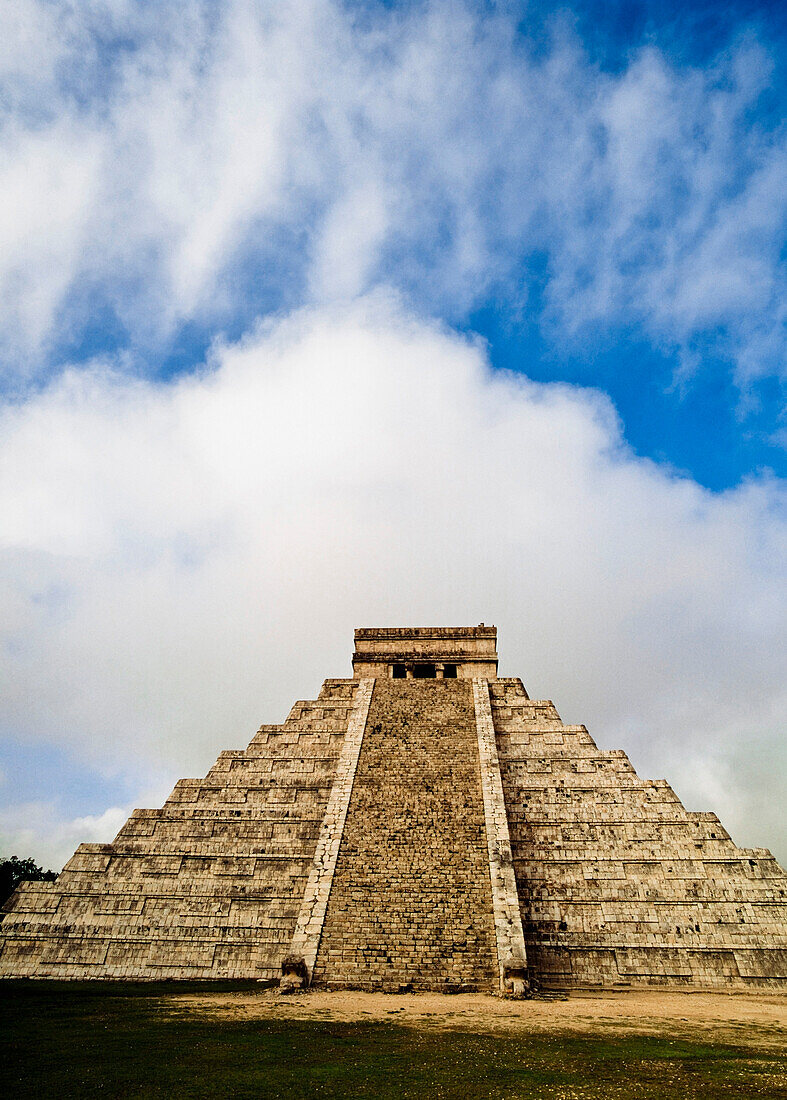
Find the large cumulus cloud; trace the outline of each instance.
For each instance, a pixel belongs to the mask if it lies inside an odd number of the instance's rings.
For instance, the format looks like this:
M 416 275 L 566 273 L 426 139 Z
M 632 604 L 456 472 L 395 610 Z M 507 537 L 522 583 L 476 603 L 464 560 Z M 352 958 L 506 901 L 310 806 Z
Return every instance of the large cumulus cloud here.
M 294 699 L 313 696 L 324 676 L 348 675 L 353 626 L 497 623 L 503 674 L 521 675 L 532 695 L 553 697 L 566 721 L 586 721 L 602 747 L 626 747 L 644 777 L 668 776 L 690 807 L 719 810 L 739 842 L 772 844 L 784 858 L 787 840 L 776 794 L 785 762 L 777 724 L 784 711 L 783 607 L 784 514 L 778 486 L 765 478 L 718 495 L 632 454 L 622 441 L 614 412 L 603 394 L 490 371 L 483 346 L 413 316 L 394 296 L 378 293 L 348 306 L 324 306 L 261 325 L 239 343 L 215 347 L 203 372 L 166 385 L 130 378 L 106 362 L 65 374 L 31 399 L 4 409 L 0 423 L 0 512 L 3 522 L 0 624 L 4 660 L 0 723 L 17 741 L 62 747 L 105 775 L 126 771 L 140 791 L 163 791 L 179 775 L 203 773 L 221 748 L 245 746 L 259 722 L 282 720 Z M 59 835 L 58 858 L 66 858 L 75 829 L 40 808 L 11 807 L 4 819 L 7 837 L 40 821 L 36 851 L 46 851 L 45 831 Z M 94 819 L 112 808 L 98 802 Z

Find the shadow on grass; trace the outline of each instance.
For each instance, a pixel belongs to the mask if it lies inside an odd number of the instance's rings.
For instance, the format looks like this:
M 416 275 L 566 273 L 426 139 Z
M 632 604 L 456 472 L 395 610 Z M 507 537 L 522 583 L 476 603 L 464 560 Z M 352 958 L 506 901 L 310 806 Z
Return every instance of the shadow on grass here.
M 0 1081 L 5 1095 L 39 1100 L 95 1097 L 140 1098 L 264 1098 L 315 1097 L 416 1098 L 431 1097 L 472 1099 L 549 1097 L 558 1100 L 637 1097 L 670 1100 L 766 1097 L 787 1099 L 787 1058 L 747 1050 L 646 1037 L 596 1039 L 568 1034 L 510 1035 L 415 1029 L 384 1023 L 343 1023 L 273 1020 L 220 1021 L 168 1005 L 168 995 L 204 989 L 216 992 L 260 987 L 246 983 L 9 983 L 0 983 Z

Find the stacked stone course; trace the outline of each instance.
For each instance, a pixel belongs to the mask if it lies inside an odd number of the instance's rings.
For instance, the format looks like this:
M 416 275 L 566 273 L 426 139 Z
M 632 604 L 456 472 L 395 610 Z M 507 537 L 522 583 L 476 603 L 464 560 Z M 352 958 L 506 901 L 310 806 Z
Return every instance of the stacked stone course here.
M 498 977 L 483 805 L 471 685 L 466 681 L 389 681 L 377 679 L 327 912 L 314 979 L 315 983 L 366 988 L 430 990 L 494 989 Z
M 584 726 L 563 725 L 551 701 L 530 701 L 519 679 L 500 680 L 489 684 L 530 968 L 545 986 L 691 985 L 704 987 L 753 986 L 782 989 L 787 977 L 787 877 L 767 849 L 738 849 L 713 813 L 688 813 L 666 781 L 641 781 L 623 751 L 600 752 Z
M 139 978 L 144 979 L 277 978 L 292 934 L 358 685 L 355 681 L 326 680 L 318 700 L 297 702 L 283 725 L 263 725 L 246 750 L 223 752 L 204 779 L 181 779 L 162 808 L 136 810 L 111 844 L 82 844 L 54 883 L 23 883 L 8 903 L 2 926 L 0 975 L 63 978 Z
M 55 883 L 23 883 L 6 905 L 0 931 L 0 977 L 73 978 L 247 978 L 379 989 L 521 991 L 531 978 L 546 988 L 662 987 L 787 989 L 787 877 L 767 850 L 737 848 L 714 814 L 687 812 L 667 782 L 640 780 L 623 751 L 600 752 L 584 726 L 563 725 L 552 702 L 531 700 L 519 679 L 496 679 L 495 628 L 358 630 L 353 679 L 326 680 L 317 700 L 297 702 L 284 724 L 262 726 L 246 750 L 224 751 L 204 779 L 181 780 L 161 809 L 136 810 L 111 844 L 82 844 Z

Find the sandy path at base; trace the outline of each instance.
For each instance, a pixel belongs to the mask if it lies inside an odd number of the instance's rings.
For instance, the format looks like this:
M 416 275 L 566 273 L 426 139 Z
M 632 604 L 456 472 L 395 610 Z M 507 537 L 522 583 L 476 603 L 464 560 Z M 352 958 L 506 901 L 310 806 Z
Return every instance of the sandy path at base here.
M 172 1006 L 190 1013 L 211 1014 L 224 1019 L 291 1019 L 342 1022 L 384 1022 L 419 1028 L 461 1029 L 477 1032 L 558 1033 L 624 1035 L 650 1035 L 703 1042 L 722 1043 L 787 1052 L 787 997 L 740 994 L 657 992 L 575 994 L 560 1000 L 509 1001 L 482 994 L 390 994 L 354 992 L 315 992 L 286 996 L 272 990 L 253 992 L 184 995 L 167 999 Z

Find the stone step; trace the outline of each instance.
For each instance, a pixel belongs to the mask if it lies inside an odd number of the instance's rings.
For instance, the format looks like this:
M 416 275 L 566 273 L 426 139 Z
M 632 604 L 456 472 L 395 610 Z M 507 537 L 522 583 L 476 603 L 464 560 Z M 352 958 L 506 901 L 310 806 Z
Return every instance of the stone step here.
M 497 988 L 497 964 L 472 688 L 467 681 L 376 680 L 313 977 L 317 985 L 388 989 Z

